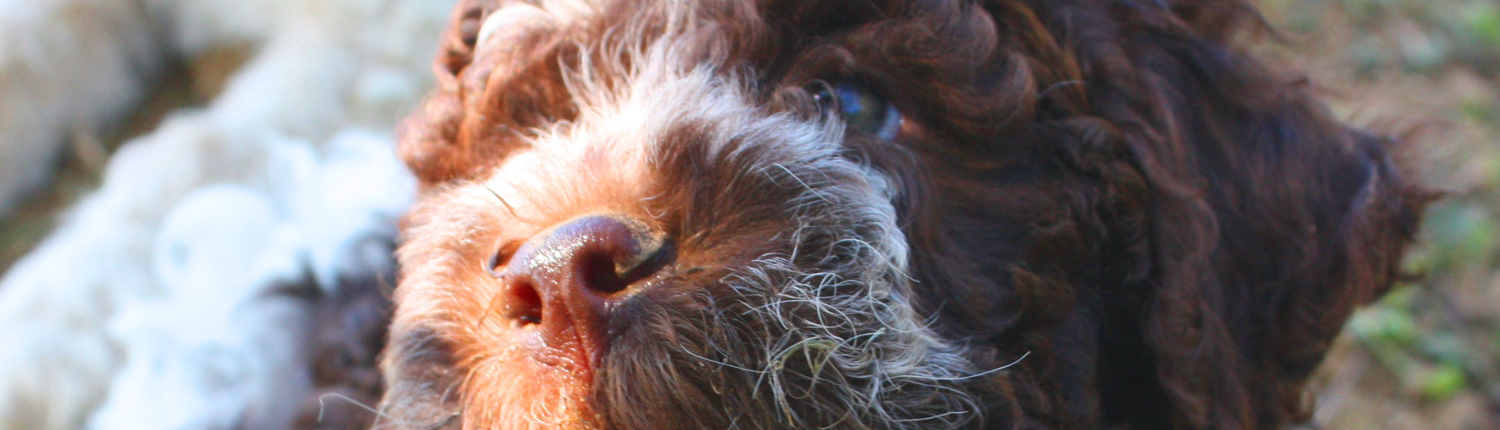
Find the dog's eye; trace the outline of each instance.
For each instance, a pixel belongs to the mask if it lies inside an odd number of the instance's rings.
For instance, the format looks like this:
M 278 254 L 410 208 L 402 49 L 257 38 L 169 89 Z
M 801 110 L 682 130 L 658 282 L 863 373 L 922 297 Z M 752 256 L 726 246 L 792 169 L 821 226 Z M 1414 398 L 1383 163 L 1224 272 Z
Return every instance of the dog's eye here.
M 819 82 L 810 89 L 816 102 L 826 110 L 837 113 L 841 117 L 850 133 L 874 137 L 883 140 L 893 139 L 897 135 L 901 121 L 900 113 L 890 102 L 866 86 L 844 82 L 829 84 Z

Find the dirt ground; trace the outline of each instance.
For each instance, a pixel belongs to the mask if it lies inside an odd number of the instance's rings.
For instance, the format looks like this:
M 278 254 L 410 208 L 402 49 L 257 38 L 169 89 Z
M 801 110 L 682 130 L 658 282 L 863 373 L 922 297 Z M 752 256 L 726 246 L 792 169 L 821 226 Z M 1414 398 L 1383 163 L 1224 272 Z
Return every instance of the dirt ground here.
M 1423 170 L 1419 174 L 1433 187 L 1448 193 L 1428 214 L 1418 249 L 1405 263 L 1414 276 L 1378 304 L 1355 315 L 1312 384 L 1311 396 L 1319 403 L 1312 427 L 1332 429 L 1500 429 L 1500 0 L 1264 0 L 1260 5 L 1282 41 L 1261 43 L 1256 50 L 1264 59 L 1304 71 L 1324 94 L 1338 116 L 1363 127 L 1405 137 L 1415 144 L 1404 154 Z M 153 100 L 137 116 L 110 130 L 80 130 L 71 151 L 63 157 L 56 185 L 9 215 L 0 216 L 0 272 L 43 237 L 60 211 L 95 186 L 104 162 L 122 138 L 147 131 L 169 107 L 199 103 L 214 89 L 193 77 L 204 75 L 203 65 L 185 65 L 176 84 Z

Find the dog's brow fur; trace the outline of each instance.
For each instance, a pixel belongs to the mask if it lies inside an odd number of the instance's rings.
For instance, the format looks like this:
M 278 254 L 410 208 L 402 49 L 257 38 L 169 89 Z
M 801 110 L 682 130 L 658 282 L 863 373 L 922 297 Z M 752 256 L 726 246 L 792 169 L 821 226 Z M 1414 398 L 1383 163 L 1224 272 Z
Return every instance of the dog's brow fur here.
M 461 3 L 454 20 L 485 16 L 483 26 L 455 24 L 437 63 L 441 87 L 404 127 L 401 154 L 423 183 L 423 197 L 406 219 L 391 345 L 382 364 L 390 386 L 381 408 L 396 426 L 481 428 L 750 428 L 1273 427 L 1306 418 L 1301 386 L 1349 311 L 1388 289 L 1428 194 L 1410 183 L 1386 153 L 1393 143 L 1340 125 L 1294 80 L 1258 64 L 1229 41 L 1261 27 L 1253 9 L 1240 1 L 1124 2 L 1134 7 L 1108 7 L 1082 0 L 899 1 L 854 2 L 719 0 L 697 2 L 579 1 L 505 2 L 477 0 Z M 523 241 L 575 217 L 600 212 L 637 218 L 677 240 L 678 256 L 657 281 L 612 309 L 609 346 L 596 361 L 574 367 L 543 366 L 523 355 L 497 310 L 504 299 L 484 266 L 499 243 Z M 902 113 L 901 133 L 890 142 L 862 135 L 823 110 L 807 87 L 817 81 L 854 82 L 872 89 Z

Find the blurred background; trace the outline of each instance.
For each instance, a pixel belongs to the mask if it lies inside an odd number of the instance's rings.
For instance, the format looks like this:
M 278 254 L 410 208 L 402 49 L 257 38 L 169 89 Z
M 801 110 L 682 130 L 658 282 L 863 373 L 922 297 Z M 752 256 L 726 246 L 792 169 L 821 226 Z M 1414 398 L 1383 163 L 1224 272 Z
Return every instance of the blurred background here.
M 1375 305 L 1358 313 L 1348 324 L 1313 383 L 1311 393 L 1318 402 L 1315 426 L 1338 429 L 1500 429 L 1500 0 L 1262 0 L 1260 6 L 1283 40 L 1258 44 L 1256 50 L 1265 60 L 1306 72 L 1341 119 L 1373 130 L 1402 136 L 1417 143 L 1405 156 L 1415 160 L 1427 182 L 1448 195 L 1429 210 L 1417 249 L 1404 264 L 1415 276 Z M 32 250 L 62 221 L 60 215 L 99 187 L 112 154 L 125 142 L 158 130 L 169 113 L 183 109 L 214 110 L 213 99 L 233 83 L 236 72 L 267 52 L 276 31 L 173 49 L 193 55 L 170 55 L 152 72 L 161 87 L 141 95 L 120 121 L 95 121 L 62 130 L 67 136 L 51 183 L 15 199 L 0 214 L 0 274 Z M 363 78 L 334 97 L 344 108 L 333 123 L 367 130 L 374 145 L 387 144 L 400 111 L 411 109 L 424 87 L 432 40 L 414 36 L 404 41 L 412 47 L 371 54 L 390 74 Z M 375 12 L 408 14 L 408 29 L 434 35 L 446 16 L 447 5 L 385 0 L 382 4 L 408 4 Z M 327 146 L 315 142 L 338 139 L 338 127 L 310 130 L 292 128 L 279 136 L 308 140 L 315 149 Z M 0 0 L 0 14 L 23 9 L 6 2 Z M 386 28 L 380 23 L 354 23 L 356 27 Z M 346 61 L 370 67 L 363 57 Z M 45 0 L 52 3 L 89 3 L 84 1 Z M 227 181 L 256 183 L 244 177 Z

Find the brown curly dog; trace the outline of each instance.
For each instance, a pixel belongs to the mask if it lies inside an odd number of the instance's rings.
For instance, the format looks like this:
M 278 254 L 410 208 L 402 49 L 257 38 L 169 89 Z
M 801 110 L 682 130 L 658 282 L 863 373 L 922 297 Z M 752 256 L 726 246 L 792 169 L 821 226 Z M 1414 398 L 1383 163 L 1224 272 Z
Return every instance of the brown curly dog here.
M 382 364 L 387 383 L 381 425 L 416 428 L 516 429 L 1015 428 L 1268 428 L 1305 419 L 1310 408 L 1301 387 L 1350 313 L 1390 287 L 1429 194 L 1406 179 L 1387 154 L 1391 142 L 1338 124 L 1299 76 L 1270 70 L 1233 43 L 1266 29 L 1251 5 L 1236 0 L 905 0 L 869 1 L 753 0 L 657 1 L 601 0 L 473 1 L 459 5 L 437 65 L 440 87 L 404 127 L 400 153 L 423 183 L 422 196 L 405 221 L 394 322 Z

